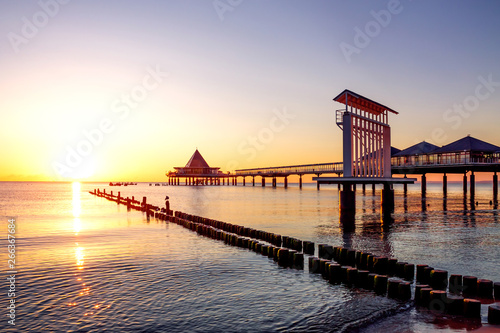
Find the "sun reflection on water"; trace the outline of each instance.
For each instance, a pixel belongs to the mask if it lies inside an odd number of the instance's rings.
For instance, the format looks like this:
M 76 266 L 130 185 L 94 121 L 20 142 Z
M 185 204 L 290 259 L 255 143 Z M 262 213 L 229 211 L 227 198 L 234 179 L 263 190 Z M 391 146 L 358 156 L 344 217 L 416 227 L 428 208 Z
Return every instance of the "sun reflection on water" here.
M 82 268 L 83 270 L 84 260 L 84 249 L 83 247 L 79 247 L 78 244 L 78 243 L 76 244 L 78 247 L 76 248 L 75 249 L 75 253 L 77 269 L 81 270 Z

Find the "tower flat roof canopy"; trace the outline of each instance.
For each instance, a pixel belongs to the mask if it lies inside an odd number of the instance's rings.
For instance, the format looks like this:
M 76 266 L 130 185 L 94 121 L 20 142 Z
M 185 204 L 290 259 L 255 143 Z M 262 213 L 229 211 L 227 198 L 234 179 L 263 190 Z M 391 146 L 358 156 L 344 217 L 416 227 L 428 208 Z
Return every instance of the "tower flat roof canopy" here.
M 399 113 L 392 109 L 374 101 L 363 96 L 346 89 L 336 97 L 333 100 L 344 104 L 348 103 L 349 106 L 352 106 L 358 109 L 378 115 L 384 113 L 385 111 L 389 111 L 393 113 L 398 114 Z M 345 100 L 347 96 L 347 101 Z

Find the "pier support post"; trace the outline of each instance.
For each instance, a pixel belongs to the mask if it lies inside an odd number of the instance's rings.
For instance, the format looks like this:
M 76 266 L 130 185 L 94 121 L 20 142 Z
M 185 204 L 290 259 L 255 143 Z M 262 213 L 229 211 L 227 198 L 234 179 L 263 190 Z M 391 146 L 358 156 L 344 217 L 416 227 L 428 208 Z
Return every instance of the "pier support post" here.
M 246 179 L 247 178 L 243 177 L 243 186 L 246 186 Z
M 471 202 L 474 202 L 475 192 L 475 177 L 474 172 L 471 172 L 470 179 L 470 190 Z
M 375 195 L 376 185 L 374 184 L 372 184 L 372 195 Z
M 387 213 L 389 212 L 393 212 L 395 207 L 394 200 L 394 191 L 391 185 L 389 184 L 384 184 L 384 186 L 382 190 L 381 199 L 381 204 L 383 212 Z
M 362 184 L 362 192 L 364 196 L 366 192 L 366 184 Z
M 276 181 L 276 177 L 273 177 L 272 180 L 272 187 L 275 188 L 277 183 Z
M 262 187 L 265 187 L 266 186 L 265 177 L 262 177 Z
M 287 188 L 288 187 L 288 183 L 287 176 L 285 176 L 284 179 L 284 188 Z
M 463 180 L 463 192 L 465 196 L 467 193 L 467 175 L 468 174 L 464 173 Z
M 255 176 L 252 176 L 252 186 L 255 186 Z
M 443 196 L 446 197 L 447 195 L 447 177 L 446 173 L 444 173 L 443 178 Z
M 339 205 L 340 213 L 340 220 L 342 224 L 347 224 L 351 226 L 354 225 L 355 208 L 355 193 L 352 189 L 350 184 L 343 184 L 340 193 L 340 207 Z
M 300 174 L 299 177 L 299 189 L 302 189 L 302 174 Z
M 494 204 L 496 204 L 498 200 L 498 176 L 496 171 L 493 176 L 493 200 Z
M 145 211 L 147 210 L 147 199 L 144 195 L 142 202 L 141 207 L 142 205 L 142 210 Z
M 320 190 L 320 183 L 321 182 L 317 181 L 317 190 Z M 316 174 L 317 177 L 320 177 L 321 174 Z
M 426 194 L 426 175 L 427 174 L 423 173 L 421 179 L 421 192 L 422 196 L 425 196 Z

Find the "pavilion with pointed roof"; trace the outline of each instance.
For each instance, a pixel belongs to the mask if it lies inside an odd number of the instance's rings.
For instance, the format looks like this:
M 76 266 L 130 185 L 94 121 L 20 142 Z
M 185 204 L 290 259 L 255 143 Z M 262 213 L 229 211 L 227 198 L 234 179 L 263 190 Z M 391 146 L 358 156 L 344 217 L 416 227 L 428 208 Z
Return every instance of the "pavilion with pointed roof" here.
M 185 185 L 221 185 L 220 180 L 222 177 L 223 181 L 222 184 L 225 185 L 225 179 L 230 177 L 229 173 L 224 173 L 220 171 L 220 167 L 210 167 L 209 165 L 197 149 L 196 149 L 192 156 L 184 167 L 174 167 L 175 171 L 168 171 L 166 174 L 169 179 L 169 185 L 179 185 L 182 177 L 185 181 Z

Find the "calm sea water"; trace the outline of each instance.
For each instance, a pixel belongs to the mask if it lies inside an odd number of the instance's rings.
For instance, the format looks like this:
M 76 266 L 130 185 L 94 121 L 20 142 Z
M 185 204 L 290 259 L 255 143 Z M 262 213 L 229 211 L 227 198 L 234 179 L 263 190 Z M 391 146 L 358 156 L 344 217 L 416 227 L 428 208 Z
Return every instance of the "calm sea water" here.
M 5 332 L 328 332 L 346 331 L 389 332 L 463 331 L 481 327 L 479 322 L 449 320 L 373 293 L 340 285 L 331 285 L 320 277 L 309 272 L 278 267 L 272 260 L 247 250 L 228 246 L 221 242 L 201 237 L 177 225 L 146 218 L 141 212 L 127 212 L 127 208 L 86 193 L 95 188 L 118 191 L 124 196 L 147 197 L 150 203 L 162 206 L 165 195 L 169 195 L 172 209 L 316 242 L 340 245 L 394 257 L 416 264 L 426 264 L 457 274 L 470 275 L 500 281 L 500 238 L 499 211 L 489 205 L 492 195 L 491 184 L 478 184 L 476 198 L 478 205 L 474 211 L 463 197 L 460 184 L 449 184 L 448 199 L 443 199 L 440 185 L 429 185 L 427 199 L 422 201 L 418 186 L 410 187 L 406 199 L 401 188 L 396 188 L 396 209 L 392 220 L 381 219 L 379 193 L 373 196 L 370 187 L 364 195 L 358 187 L 355 230 L 344 230 L 339 223 L 337 188 L 325 186 L 318 192 L 314 186 L 282 188 L 229 186 L 219 187 L 150 186 L 141 182 L 138 186 L 110 187 L 106 184 L 76 183 L 26 183 L 0 182 L 0 261 L 3 285 L 0 300 L 3 311 L 0 327 Z M 10 216 L 16 218 L 16 327 L 7 324 L 7 220 Z M 483 326 L 486 321 L 486 307 L 483 306 Z

